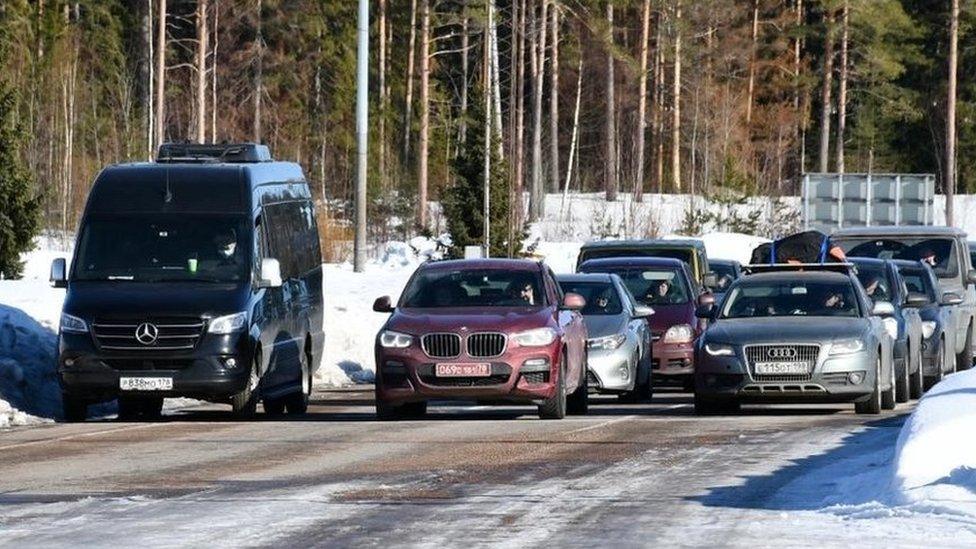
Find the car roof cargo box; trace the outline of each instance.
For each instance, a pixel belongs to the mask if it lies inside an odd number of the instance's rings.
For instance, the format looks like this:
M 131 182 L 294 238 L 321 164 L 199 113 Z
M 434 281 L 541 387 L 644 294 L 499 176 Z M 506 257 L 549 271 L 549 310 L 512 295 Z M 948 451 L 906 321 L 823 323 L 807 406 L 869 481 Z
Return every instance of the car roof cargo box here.
M 272 158 L 269 148 L 265 145 L 252 143 L 222 144 L 167 143 L 160 146 L 156 160 L 157 163 L 248 163 L 271 162 Z

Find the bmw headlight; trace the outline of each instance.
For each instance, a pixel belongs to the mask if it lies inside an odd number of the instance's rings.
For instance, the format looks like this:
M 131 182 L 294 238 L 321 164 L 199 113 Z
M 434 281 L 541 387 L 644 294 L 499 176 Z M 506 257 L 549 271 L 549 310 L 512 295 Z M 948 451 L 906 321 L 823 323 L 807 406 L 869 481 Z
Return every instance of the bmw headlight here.
M 670 344 L 690 343 L 694 337 L 694 333 L 692 327 L 687 324 L 674 325 L 666 331 L 662 339 L 663 343 Z
M 247 323 L 247 313 L 243 312 L 234 314 L 218 317 L 211 320 L 208 328 L 209 333 L 224 335 L 233 333 L 244 329 Z
M 838 355 L 851 354 L 863 351 L 865 347 L 864 343 L 861 339 L 847 339 L 835 341 L 831 346 L 830 355 Z
M 407 348 L 413 343 L 413 336 L 406 334 L 390 330 L 385 330 L 380 333 L 379 338 L 380 345 L 385 348 Z
M 707 353 L 712 356 L 735 356 L 735 349 L 730 345 L 710 343 L 706 343 L 704 347 Z
M 924 339 L 929 339 L 934 334 L 938 324 L 934 321 L 922 321 L 922 334 Z
M 67 314 L 62 313 L 60 321 L 60 330 L 64 333 L 70 333 L 83 334 L 88 332 L 88 328 L 85 321 L 77 317 Z
M 626 334 L 615 334 L 607 336 L 588 340 L 588 347 L 592 350 L 611 350 L 619 348 L 626 340 Z
M 892 339 L 898 339 L 898 322 L 896 319 L 889 317 L 882 319 L 882 322 L 885 330 Z
M 518 345 L 526 347 L 533 347 L 546 346 L 552 343 L 556 338 L 556 332 L 551 328 L 541 328 L 518 333 L 513 335 L 512 338 Z

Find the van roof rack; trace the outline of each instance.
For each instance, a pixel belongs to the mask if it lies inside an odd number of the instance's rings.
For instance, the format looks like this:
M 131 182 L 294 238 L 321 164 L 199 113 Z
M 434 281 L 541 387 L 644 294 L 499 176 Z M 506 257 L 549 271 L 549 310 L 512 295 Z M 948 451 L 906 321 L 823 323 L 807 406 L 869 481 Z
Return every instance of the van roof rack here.
M 269 148 L 265 145 L 253 143 L 217 144 L 167 143 L 160 145 L 156 159 L 156 163 L 248 163 L 271 162 L 272 159 Z
M 749 273 L 772 272 L 807 271 L 826 271 L 847 273 L 852 272 L 857 273 L 857 268 L 855 264 L 848 262 L 830 262 L 828 263 L 794 263 L 758 264 L 742 265 L 742 270 Z

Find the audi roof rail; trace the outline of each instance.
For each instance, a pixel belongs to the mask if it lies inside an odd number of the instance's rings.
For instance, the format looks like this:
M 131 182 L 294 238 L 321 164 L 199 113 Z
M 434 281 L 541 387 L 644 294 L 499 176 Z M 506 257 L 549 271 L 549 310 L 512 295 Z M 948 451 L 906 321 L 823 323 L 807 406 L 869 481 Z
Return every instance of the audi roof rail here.
M 272 157 L 269 149 L 266 145 L 253 143 L 217 144 L 171 143 L 160 144 L 156 159 L 156 163 L 249 163 L 272 162 Z

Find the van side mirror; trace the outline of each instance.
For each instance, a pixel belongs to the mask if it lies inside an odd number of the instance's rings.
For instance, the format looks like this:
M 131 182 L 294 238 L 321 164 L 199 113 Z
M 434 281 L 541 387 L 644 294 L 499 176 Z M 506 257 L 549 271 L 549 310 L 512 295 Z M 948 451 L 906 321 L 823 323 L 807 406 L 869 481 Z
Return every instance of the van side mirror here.
M 696 307 L 695 314 L 696 318 L 702 319 L 709 320 L 713 318 L 715 312 L 715 308 L 714 304 L 703 304 Z
M 65 258 L 57 258 L 52 261 L 50 273 L 50 282 L 53 288 L 67 288 L 67 275 L 66 270 L 67 266 Z
M 571 292 L 567 292 L 564 297 L 561 309 L 565 310 L 576 311 L 583 309 L 586 304 L 586 300 L 581 295 Z
M 878 301 L 873 304 L 872 315 L 875 316 L 884 317 L 893 316 L 895 312 L 894 306 L 890 302 L 886 301 Z
M 951 306 L 962 304 L 964 300 L 963 300 L 962 296 L 952 292 L 945 292 L 942 297 L 941 304 Z
M 976 284 L 976 269 L 972 269 L 968 271 L 966 279 L 968 284 L 972 285 Z
M 394 307 L 392 305 L 390 296 L 383 296 L 378 298 L 374 301 L 373 308 L 373 312 L 384 313 L 391 313 L 394 311 Z
M 920 308 L 925 306 L 929 304 L 928 298 L 925 294 L 913 292 L 910 292 L 906 297 L 905 302 L 905 306 L 911 308 Z
M 282 284 L 282 279 L 279 261 L 275 259 L 262 259 L 261 264 L 261 271 L 258 283 L 258 288 L 279 288 Z
M 648 306 L 644 305 L 635 305 L 634 309 L 633 318 L 638 319 L 643 318 L 647 318 L 655 314 L 654 309 Z

